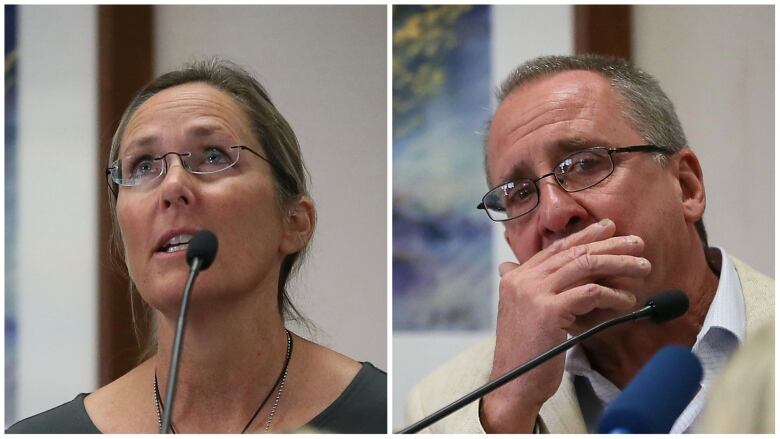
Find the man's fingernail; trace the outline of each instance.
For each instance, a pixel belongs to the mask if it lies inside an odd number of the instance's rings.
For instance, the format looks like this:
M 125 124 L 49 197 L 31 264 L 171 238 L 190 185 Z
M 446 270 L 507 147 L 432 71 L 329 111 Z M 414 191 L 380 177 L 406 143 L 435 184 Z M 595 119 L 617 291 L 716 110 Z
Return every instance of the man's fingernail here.
M 601 219 L 598 224 L 603 227 L 605 227 L 609 225 L 611 221 L 608 219 Z

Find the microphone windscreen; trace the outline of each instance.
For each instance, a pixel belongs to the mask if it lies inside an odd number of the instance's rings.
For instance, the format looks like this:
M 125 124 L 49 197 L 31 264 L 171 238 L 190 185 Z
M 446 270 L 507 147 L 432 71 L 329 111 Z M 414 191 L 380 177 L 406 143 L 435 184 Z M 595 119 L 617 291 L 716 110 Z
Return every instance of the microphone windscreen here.
M 203 229 L 196 233 L 189 242 L 187 250 L 186 259 L 189 266 L 192 266 L 194 259 L 198 257 L 201 261 L 201 270 L 207 269 L 212 263 L 215 258 L 218 248 L 218 241 L 213 232 Z
M 679 346 L 667 346 L 660 350 L 637 374 L 620 395 L 604 412 L 599 421 L 598 433 L 666 434 L 670 431 L 676 420 L 697 393 L 703 374 L 702 366 L 694 354 L 687 348 Z
M 682 315 L 688 310 L 689 302 L 687 295 L 682 290 L 670 290 L 658 294 L 651 298 L 646 304 L 653 307 L 653 311 L 650 317 L 654 322 L 659 323 L 668 321 L 676 318 Z

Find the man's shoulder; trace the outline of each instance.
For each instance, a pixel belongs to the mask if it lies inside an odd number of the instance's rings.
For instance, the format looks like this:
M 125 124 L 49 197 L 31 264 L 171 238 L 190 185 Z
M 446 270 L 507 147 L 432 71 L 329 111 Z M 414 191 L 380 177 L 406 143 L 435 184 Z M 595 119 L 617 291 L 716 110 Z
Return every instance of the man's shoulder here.
M 738 274 L 743 295 L 745 302 L 747 326 L 748 335 L 774 318 L 774 280 L 751 267 L 737 258 L 730 255 L 730 257 Z
M 757 294 L 765 293 L 774 293 L 774 279 L 758 271 L 749 265 L 733 255 L 729 255 L 739 275 L 743 289 L 748 289 Z
M 495 346 L 495 338 L 491 337 L 461 353 L 435 370 L 416 385 L 410 394 L 407 407 L 407 421 L 417 421 L 481 386 L 489 381 Z M 585 433 L 584 422 L 576 400 L 572 378 L 568 373 L 564 373 L 562 383 L 557 392 L 545 403 L 540 412 L 544 432 L 565 433 Z M 467 406 L 423 431 L 427 433 L 484 433 L 479 417 L 478 400 Z
M 422 380 L 417 386 L 437 389 L 442 388 L 452 388 L 452 380 L 456 378 L 458 387 L 469 387 L 484 384 L 487 380 L 490 374 L 495 346 L 495 337 L 489 337 L 457 355 L 436 369 Z
M 490 374 L 495 346 L 495 337 L 490 337 L 461 353 L 436 369 L 420 381 L 413 389 L 409 395 L 407 408 L 407 421 L 417 421 L 423 417 L 428 415 L 487 382 Z M 483 431 L 479 423 L 478 406 L 478 400 L 439 422 L 424 432 L 441 433 L 479 433 Z

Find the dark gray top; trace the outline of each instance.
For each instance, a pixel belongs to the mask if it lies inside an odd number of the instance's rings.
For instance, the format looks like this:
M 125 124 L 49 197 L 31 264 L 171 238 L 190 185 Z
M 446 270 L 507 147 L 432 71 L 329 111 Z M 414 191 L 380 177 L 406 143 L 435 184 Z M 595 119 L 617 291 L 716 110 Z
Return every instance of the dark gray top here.
M 369 362 L 365 362 L 353 380 L 335 401 L 306 425 L 308 427 L 334 433 L 387 433 L 387 396 L 386 391 L 387 375 Z M 30 433 L 47 434 L 62 433 L 85 434 L 97 434 L 101 433 L 89 417 L 84 406 L 84 398 L 88 395 L 82 392 L 72 401 L 18 422 L 9 428 L 5 433 Z

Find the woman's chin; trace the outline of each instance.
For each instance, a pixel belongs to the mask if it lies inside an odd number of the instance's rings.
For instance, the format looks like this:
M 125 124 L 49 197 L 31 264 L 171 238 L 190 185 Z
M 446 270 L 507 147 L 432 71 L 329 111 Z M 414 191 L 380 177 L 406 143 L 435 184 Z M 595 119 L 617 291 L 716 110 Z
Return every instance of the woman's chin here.
M 164 314 L 177 313 L 180 307 L 188 274 L 189 273 L 177 273 L 167 276 L 158 278 L 146 285 L 141 290 L 139 286 L 141 297 L 151 306 Z M 190 305 L 192 305 L 193 299 L 197 296 L 202 296 L 202 294 L 198 294 L 202 289 L 198 284 L 196 278 L 196 282 L 190 296 Z

